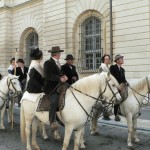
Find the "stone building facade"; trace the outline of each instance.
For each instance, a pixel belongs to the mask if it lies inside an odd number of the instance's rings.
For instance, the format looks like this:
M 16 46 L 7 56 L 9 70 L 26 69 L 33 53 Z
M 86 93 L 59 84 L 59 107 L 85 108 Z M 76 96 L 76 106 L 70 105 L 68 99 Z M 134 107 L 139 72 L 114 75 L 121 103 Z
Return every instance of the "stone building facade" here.
M 59 46 L 66 51 L 62 54 L 61 63 L 65 63 L 64 59 L 67 54 L 73 54 L 75 58 L 75 63 L 78 69 L 80 76 L 81 77 L 98 72 L 98 68 L 100 64 L 100 58 L 105 53 L 110 54 L 113 56 L 119 53 L 125 56 L 125 62 L 124 67 L 126 70 L 126 74 L 127 78 L 138 78 L 149 74 L 150 70 L 150 0 L 124 0 L 126 1 L 118 0 L 0 0 L 0 73 L 7 74 L 7 68 L 9 65 L 9 61 L 11 57 L 15 56 L 16 47 L 18 50 L 17 58 L 22 58 L 26 61 L 26 65 L 29 65 L 30 61 L 29 54 L 30 50 L 29 49 L 30 46 L 37 46 L 43 50 L 44 56 L 43 62 L 51 56 L 48 51 L 53 46 L 59 45 Z M 111 7 L 113 12 L 111 14 Z M 112 1 L 112 8 L 111 6 Z

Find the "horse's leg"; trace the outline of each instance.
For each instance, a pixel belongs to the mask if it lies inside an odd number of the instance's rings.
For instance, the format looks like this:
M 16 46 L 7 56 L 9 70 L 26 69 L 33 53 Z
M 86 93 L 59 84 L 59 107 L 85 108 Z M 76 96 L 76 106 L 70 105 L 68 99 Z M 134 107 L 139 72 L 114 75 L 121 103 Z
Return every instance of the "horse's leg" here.
M 127 114 L 126 118 L 127 120 L 128 129 L 128 133 L 127 146 L 130 148 L 134 147 L 133 146 L 132 142 L 133 128 L 132 115 L 131 114 Z
M 137 119 L 134 119 L 133 122 L 133 135 L 135 142 L 135 143 L 139 143 L 140 141 L 140 140 L 137 135 Z
M 74 128 L 72 128 L 68 126 L 66 126 L 65 129 L 65 134 L 63 144 L 62 150 L 67 150 L 67 149 L 70 139 L 73 129 Z
M 59 133 L 58 129 L 54 131 L 54 139 L 58 141 L 62 141 L 62 139 Z
M 40 150 L 40 148 L 37 143 L 36 140 L 36 134 L 39 123 L 39 120 L 36 118 L 34 118 L 32 124 L 32 146 L 34 150 Z
M 93 113 L 93 117 L 91 121 L 90 130 L 91 135 L 95 135 L 93 136 L 99 135 L 99 132 L 95 131 L 97 130 L 97 123 L 99 116 L 101 113 L 101 111 L 97 109 L 94 108 Z
M 31 118 L 30 116 L 29 118 L 25 117 L 26 121 L 26 125 L 25 129 L 26 137 L 27 146 L 27 150 L 32 150 L 30 142 L 30 133 L 31 133 L 30 129 L 32 122 L 33 117 Z
M 96 136 L 94 135 L 99 135 L 99 132 L 95 131 L 97 130 L 97 123 L 98 117 L 94 117 L 93 119 L 92 117 L 91 123 L 91 127 L 90 134 Z
M 79 148 L 80 140 L 83 129 L 82 129 L 75 131 L 74 144 L 74 150 L 78 150 Z
M 1 111 L 1 120 L 0 121 L 1 121 L 0 125 L 0 129 L 5 129 L 4 122 L 4 118 L 6 106 L 5 104 Z
M 11 121 L 12 117 L 11 119 L 12 115 L 12 110 L 14 109 L 14 105 L 13 105 L 12 101 L 9 101 L 9 109 L 5 110 L 7 111 L 8 123 L 11 123 L 12 119 Z
M 82 131 L 80 139 L 81 143 L 80 141 L 80 147 L 81 149 L 85 149 L 86 148 L 85 143 L 84 136 L 85 128 L 83 128 Z
M 40 124 L 42 127 L 42 136 L 44 140 L 48 140 L 48 136 L 46 132 L 45 125 L 42 121 Z

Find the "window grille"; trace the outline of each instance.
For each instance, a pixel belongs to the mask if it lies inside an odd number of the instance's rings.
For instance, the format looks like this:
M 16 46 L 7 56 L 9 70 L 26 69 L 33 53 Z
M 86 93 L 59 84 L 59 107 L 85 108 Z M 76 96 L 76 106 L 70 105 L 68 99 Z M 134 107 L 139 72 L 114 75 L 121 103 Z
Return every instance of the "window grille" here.
M 102 45 L 101 42 L 102 41 L 101 34 L 101 20 L 96 17 L 91 17 L 87 19 L 82 23 L 80 24 L 79 41 L 79 47 L 80 45 L 78 64 L 78 70 L 80 73 L 97 72 L 101 62 Z

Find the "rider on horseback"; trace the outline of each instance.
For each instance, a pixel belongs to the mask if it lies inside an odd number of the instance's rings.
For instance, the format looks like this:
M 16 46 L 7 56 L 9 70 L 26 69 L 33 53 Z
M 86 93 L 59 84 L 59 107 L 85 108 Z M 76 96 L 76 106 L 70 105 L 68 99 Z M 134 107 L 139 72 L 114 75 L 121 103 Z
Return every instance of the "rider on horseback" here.
M 45 61 L 44 66 L 44 73 L 45 77 L 44 82 L 44 90 L 45 94 L 49 95 L 50 104 L 49 117 L 50 124 L 51 128 L 51 130 L 53 130 L 57 129 L 57 126 L 55 122 L 56 117 L 56 113 L 58 105 L 59 93 L 58 95 L 57 89 L 59 85 L 59 83 L 63 83 L 67 81 L 68 80 L 67 76 L 62 74 L 61 69 L 61 67 L 59 61 L 61 54 L 64 50 L 60 50 L 60 47 L 59 46 L 53 47 L 52 46 L 52 50 L 47 51 L 51 53 L 51 58 L 49 60 Z
M 41 50 L 39 50 L 39 48 L 34 47 L 32 48 L 31 49 L 30 56 L 31 60 L 32 60 L 30 65 L 29 68 L 28 75 L 29 75 L 27 79 L 27 91 L 30 93 L 42 93 L 43 91 L 44 76 L 44 72 L 42 67 L 41 67 L 40 63 L 43 57 L 43 54 Z
M 114 62 L 116 62 L 116 63 L 115 65 L 111 65 L 110 67 L 110 71 L 111 73 L 116 79 L 121 86 L 123 89 L 123 87 L 127 87 L 129 85 L 127 81 L 126 82 L 125 74 L 125 70 L 121 67 L 124 62 L 123 57 L 125 57 L 119 54 L 115 56 L 115 58 Z M 115 121 L 119 121 L 121 120 L 118 114 L 119 106 L 119 104 L 115 105 L 114 107 Z

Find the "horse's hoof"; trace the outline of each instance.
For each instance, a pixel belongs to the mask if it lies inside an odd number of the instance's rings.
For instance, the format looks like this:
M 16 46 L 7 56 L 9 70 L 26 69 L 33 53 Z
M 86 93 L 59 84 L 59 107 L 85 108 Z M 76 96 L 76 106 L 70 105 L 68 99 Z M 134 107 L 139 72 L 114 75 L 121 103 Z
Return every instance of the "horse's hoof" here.
M 40 150 L 40 147 L 37 145 L 33 145 L 32 148 L 33 146 L 33 150 Z
M 44 141 L 49 141 L 50 140 L 47 136 L 45 139 L 44 137 Z
M 140 141 L 137 137 L 134 142 L 137 144 L 141 142 Z
M 3 126 L 0 127 L 1 130 L 5 130 L 6 128 Z
M 57 138 L 59 139 L 54 139 L 55 141 L 62 142 L 64 140 L 61 138 Z
M 129 148 L 127 149 L 133 149 L 133 145 L 131 144 L 130 143 L 127 147 Z
M 90 134 L 93 136 L 97 136 L 101 134 L 99 132 L 95 132 Z

